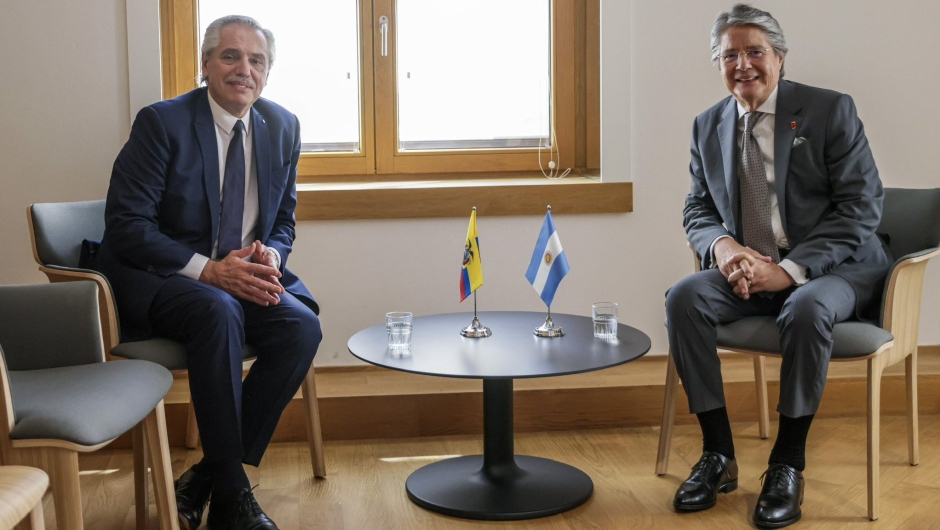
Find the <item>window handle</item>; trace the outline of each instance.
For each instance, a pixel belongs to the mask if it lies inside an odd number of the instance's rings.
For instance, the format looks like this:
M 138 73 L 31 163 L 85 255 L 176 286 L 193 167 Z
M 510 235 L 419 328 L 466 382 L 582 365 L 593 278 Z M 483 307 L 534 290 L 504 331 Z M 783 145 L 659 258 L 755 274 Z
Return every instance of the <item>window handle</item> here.
M 379 28 L 381 35 L 382 42 L 381 49 L 381 56 L 387 57 L 388 53 L 388 17 L 383 15 L 379 20 Z

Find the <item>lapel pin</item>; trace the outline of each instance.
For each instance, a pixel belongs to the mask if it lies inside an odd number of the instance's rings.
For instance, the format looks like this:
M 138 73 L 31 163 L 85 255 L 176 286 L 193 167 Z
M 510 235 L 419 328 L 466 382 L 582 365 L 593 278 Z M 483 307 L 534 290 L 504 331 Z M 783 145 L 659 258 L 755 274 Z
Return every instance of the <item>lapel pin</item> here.
M 797 123 L 796 121 L 792 121 L 790 125 L 792 127 L 790 128 L 795 130 L 797 127 Z

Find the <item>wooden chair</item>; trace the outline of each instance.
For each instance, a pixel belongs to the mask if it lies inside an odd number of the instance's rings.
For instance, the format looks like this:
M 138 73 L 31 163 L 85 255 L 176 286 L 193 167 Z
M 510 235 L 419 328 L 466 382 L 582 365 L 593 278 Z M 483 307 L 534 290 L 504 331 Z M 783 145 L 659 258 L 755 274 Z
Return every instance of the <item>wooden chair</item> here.
M 43 514 L 42 498 L 49 485 L 49 477 L 42 471 L 31 467 L 15 466 L 0 466 L 0 528 L 7 529 L 16 527 L 22 530 L 45 530 Z
M 123 433 L 133 429 L 136 437 L 145 438 L 149 443 L 135 445 L 135 460 L 144 460 L 143 447 L 148 447 L 153 470 L 154 489 L 161 530 L 179 530 L 166 433 L 163 398 L 172 386 L 172 375 L 163 367 L 147 361 L 106 362 L 98 312 L 98 287 L 89 281 L 69 284 L 12 286 L 0 286 L 0 460 L 3 464 L 38 467 L 48 474 L 55 504 L 57 528 L 61 530 L 81 530 L 83 526 L 78 461 L 78 453 L 95 451 L 106 446 Z M 138 475 L 135 485 L 143 483 Z
M 57 203 L 39 203 L 28 206 L 27 215 L 34 258 L 50 282 L 93 281 L 99 286 L 99 306 L 104 332 L 105 350 L 109 357 L 150 360 L 174 372 L 183 372 L 187 370 L 186 354 L 182 344 L 167 339 L 157 338 L 144 341 L 119 343 L 119 319 L 111 287 L 107 279 L 97 271 L 79 268 L 79 259 L 83 240 L 101 240 L 104 232 L 104 200 Z M 326 471 L 313 364 L 301 387 L 306 412 L 306 419 L 313 473 L 315 477 L 326 477 Z M 194 410 L 190 402 L 186 433 L 186 446 L 191 449 L 198 445 L 198 430 Z M 242 352 L 246 362 L 256 357 L 254 348 L 246 346 Z M 137 462 L 143 468 L 145 462 Z
M 878 233 L 884 236 L 890 249 L 897 259 L 888 276 L 882 299 L 880 326 L 858 322 L 845 322 L 834 325 L 832 362 L 866 361 L 868 365 L 868 445 L 868 517 L 875 521 L 880 515 L 879 493 L 880 405 L 882 371 L 888 366 L 904 360 L 907 387 L 908 447 L 910 465 L 917 465 L 919 460 L 917 393 L 917 347 L 924 274 L 928 260 L 940 253 L 940 189 L 889 189 L 885 190 L 884 209 Z M 779 336 L 774 317 L 749 317 L 718 328 L 718 347 L 723 350 L 754 355 L 761 438 L 766 437 L 769 416 L 763 356 L 780 356 Z M 662 475 L 667 472 L 679 379 L 671 353 L 668 360 L 663 415 L 655 473 Z M 700 265 L 696 256 L 696 272 Z

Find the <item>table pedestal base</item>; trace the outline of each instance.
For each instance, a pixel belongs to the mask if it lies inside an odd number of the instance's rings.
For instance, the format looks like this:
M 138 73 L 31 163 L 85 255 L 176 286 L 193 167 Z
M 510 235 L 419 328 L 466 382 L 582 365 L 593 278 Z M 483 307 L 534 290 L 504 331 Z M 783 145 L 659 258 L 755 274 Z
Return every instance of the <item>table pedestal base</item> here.
M 484 425 L 484 454 L 447 459 L 420 468 L 407 479 L 406 488 L 409 498 L 422 507 L 448 515 L 472 519 L 495 520 L 528 519 L 552 515 L 572 509 L 582 504 L 593 494 L 593 483 L 587 474 L 572 466 L 548 459 L 514 454 L 513 420 L 513 379 L 483 379 Z
M 593 491 L 593 483 L 588 475 L 574 467 L 552 460 L 528 456 L 515 456 L 515 462 L 496 467 L 484 467 L 484 456 L 479 455 L 447 459 L 418 469 L 407 479 L 406 488 L 409 498 L 417 504 L 430 510 L 457 517 L 487 520 L 518 520 L 548 516 L 575 508 L 589 499 Z

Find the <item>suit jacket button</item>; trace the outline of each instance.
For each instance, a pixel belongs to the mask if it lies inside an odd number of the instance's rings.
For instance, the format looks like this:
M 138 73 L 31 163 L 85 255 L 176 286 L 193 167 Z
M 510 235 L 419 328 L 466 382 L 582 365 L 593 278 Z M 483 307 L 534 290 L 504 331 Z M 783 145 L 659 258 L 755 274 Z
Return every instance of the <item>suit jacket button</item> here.
M 155 272 L 155 270 L 153 266 L 148 266 L 147 269 L 148 272 Z

